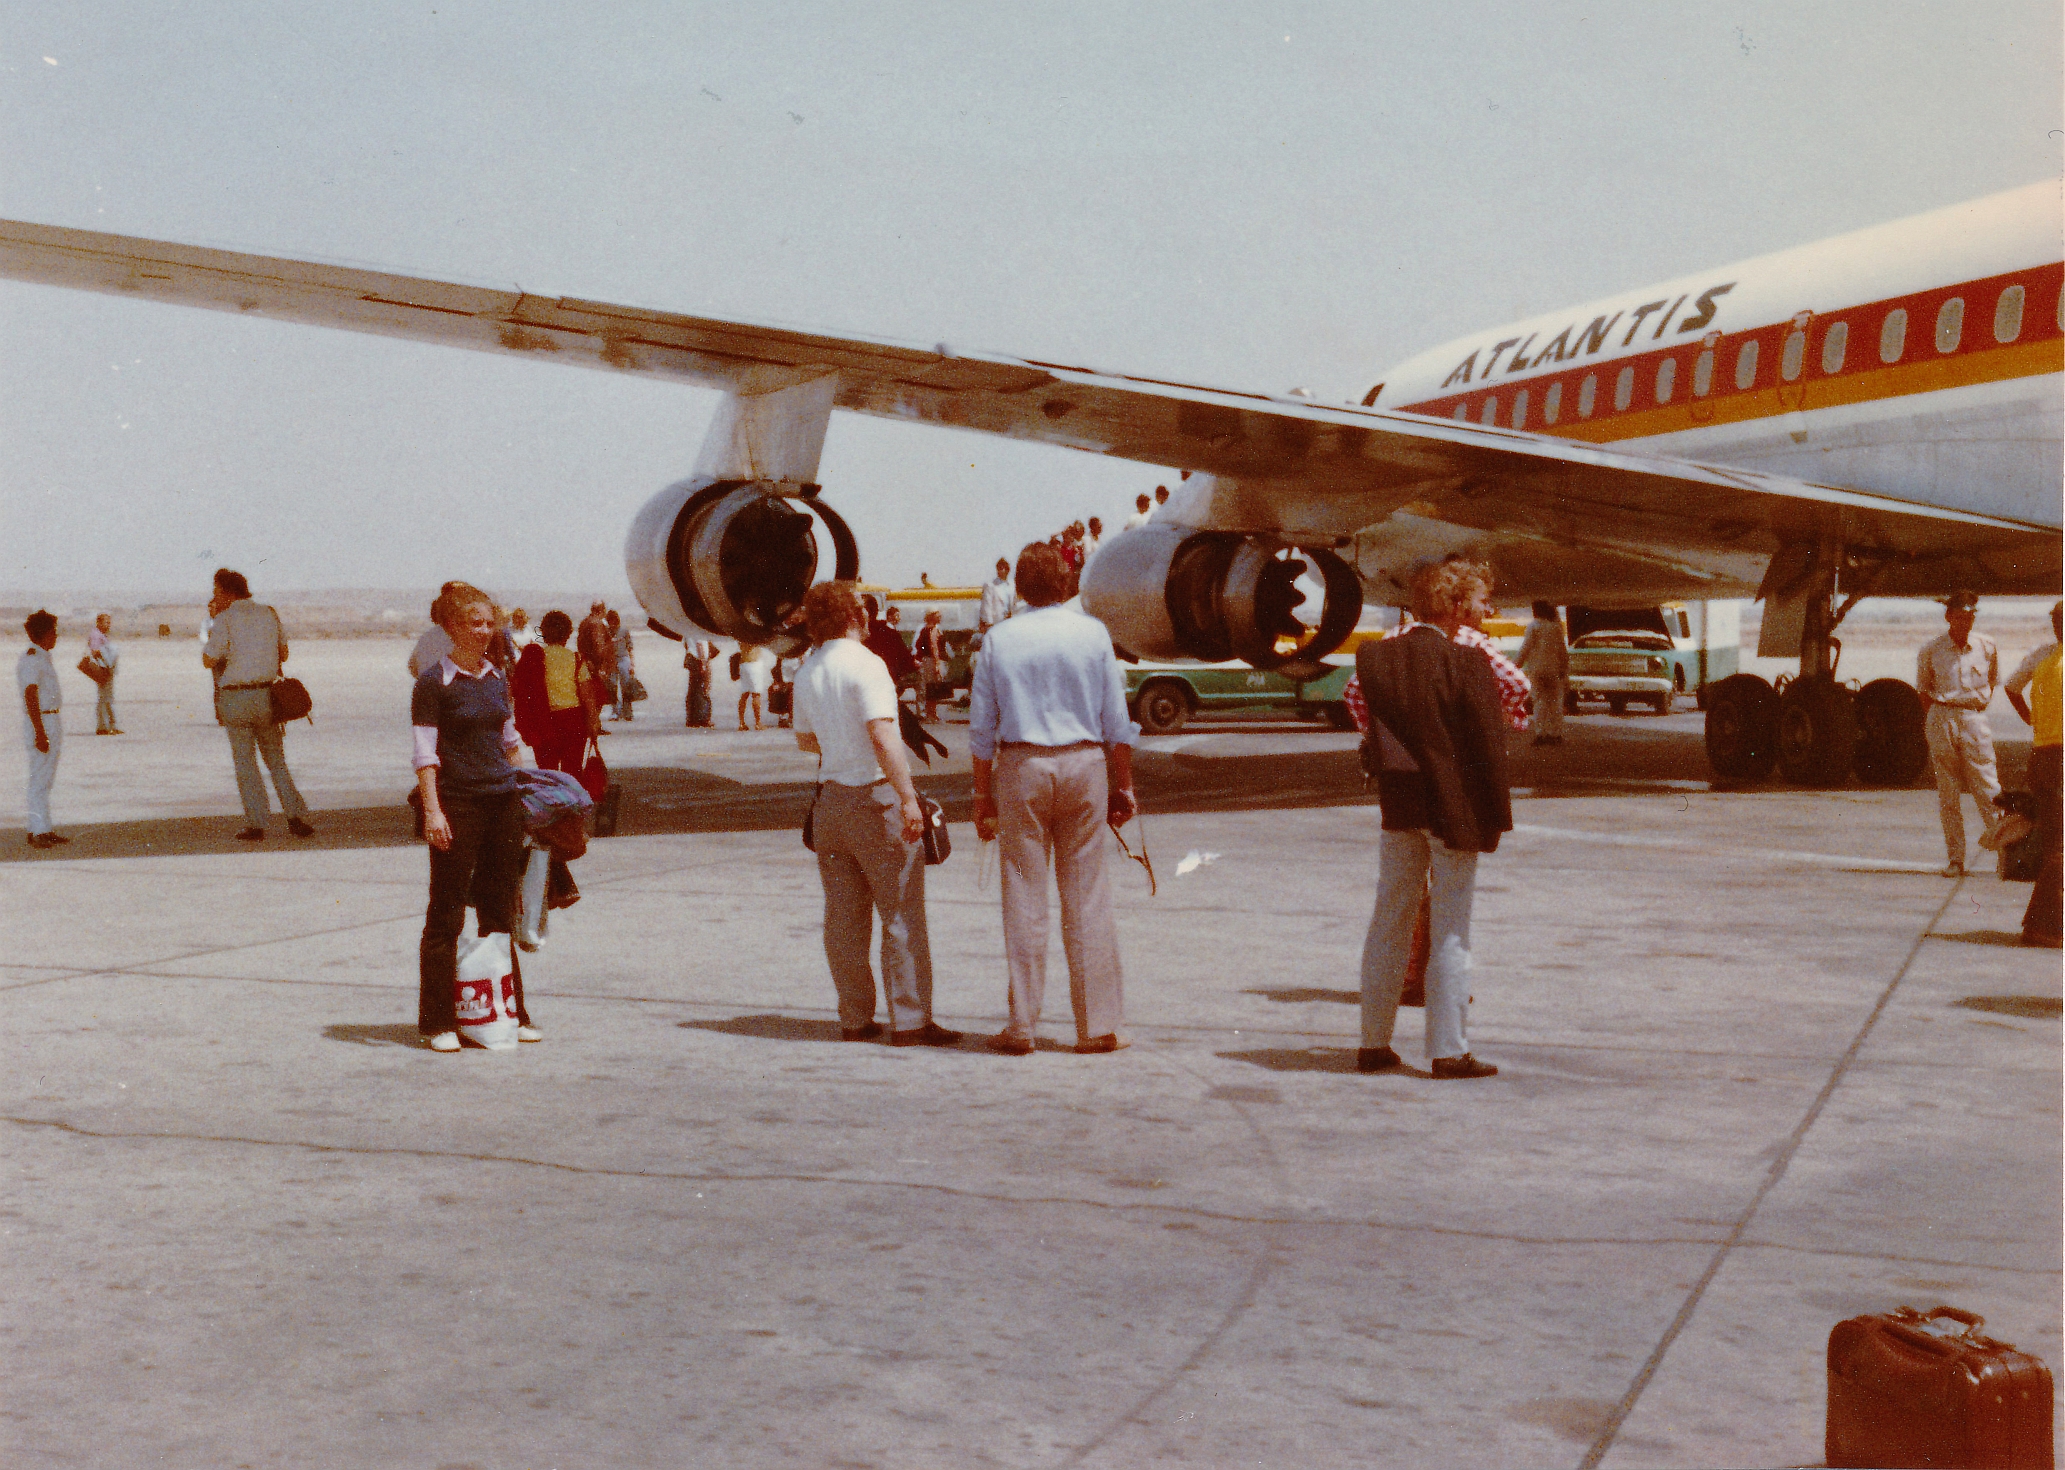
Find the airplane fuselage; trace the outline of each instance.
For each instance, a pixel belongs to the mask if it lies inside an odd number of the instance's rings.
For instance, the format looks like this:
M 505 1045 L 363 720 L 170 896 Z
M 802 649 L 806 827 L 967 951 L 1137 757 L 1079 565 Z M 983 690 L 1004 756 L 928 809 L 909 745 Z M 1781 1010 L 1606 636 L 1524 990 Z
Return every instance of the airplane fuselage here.
M 1457 339 L 1401 364 L 1363 399 L 1407 411 L 1709 462 L 1733 464 L 2051 527 L 2060 525 L 2065 327 L 2059 189 L 2045 183 L 1803 246 Z

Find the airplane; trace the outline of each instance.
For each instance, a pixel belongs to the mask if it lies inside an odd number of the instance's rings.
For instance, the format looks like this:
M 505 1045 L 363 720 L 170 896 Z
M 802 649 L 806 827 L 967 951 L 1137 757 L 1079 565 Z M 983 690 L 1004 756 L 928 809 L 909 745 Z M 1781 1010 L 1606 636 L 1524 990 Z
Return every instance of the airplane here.
M 1836 679 L 1839 623 L 1865 595 L 2055 594 L 2061 579 L 2061 378 L 2065 378 L 2065 268 L 2058 184 L 2042 183 L 1477 333 L 1401 363 L 1352 403 L 1205 387 L 983 353 L 697 317 L 22 222 L 0 221 L 0 277 L 715 386 L 725 393 L 689 476 L 654 495 L 634 518 L 624 550 L 630 582 L 655 630 L 676 638 L 689 628 L 797 652 L 794 613 L 819 567 L 818 526 L 830 543 L 833 576 L 858 576 L 858 546 L 817 482 L 824 435 L 834 409 L 998 434 L 1187 471 L 1179 490 L 1150 523 L 1109 537 L 1082 574 L 1082 601 L 1128 657 L 1231 659 L 1310 678 L 1354 630 L 1365 602 L 1396 602 L 1420 563 L 1456 552 L 1492 564 L 1502 597 L 1608 607 L 1754 595 L 1766 603 L 1758 653 L 1800 659 L 1782 691 L 1751 674 L 1733 675 L 1710 690 L 1705 743 L 1717 777 L 1821 784 L 1910 782 L 1926 763 L 1919 700 L 1896 679 L 1853 690 Z

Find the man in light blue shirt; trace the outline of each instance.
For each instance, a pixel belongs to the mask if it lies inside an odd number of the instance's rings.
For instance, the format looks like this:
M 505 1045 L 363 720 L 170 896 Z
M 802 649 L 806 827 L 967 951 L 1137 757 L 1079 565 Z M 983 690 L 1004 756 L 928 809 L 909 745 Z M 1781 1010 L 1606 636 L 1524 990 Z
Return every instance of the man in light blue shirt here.
M 1111 1053 L 1124 1047 L 1122 979 L 1101 828 L 1125 823 L 1137 812 L 1130 756 L 1139 731 L 1126 712 L 1124 678 L 1103 623 L 1061 605 L 1073 591 L 1073 576 L 1056 547 L 1037 542 L 1023 549 L 1016 565 L 1017 591 L 1025 610 L 989 630 L 972 679 L 970 733 L 976 826 L 982 840 L 999 840 L 1003 918 L 1009 979 L 1007 1028 L 986 1043 L 1004 1055 L 1030 1055 L 1043 999 L 1048 932 L 1047 893 L 1049 852 L 1059 895 L 1079 1054 Z

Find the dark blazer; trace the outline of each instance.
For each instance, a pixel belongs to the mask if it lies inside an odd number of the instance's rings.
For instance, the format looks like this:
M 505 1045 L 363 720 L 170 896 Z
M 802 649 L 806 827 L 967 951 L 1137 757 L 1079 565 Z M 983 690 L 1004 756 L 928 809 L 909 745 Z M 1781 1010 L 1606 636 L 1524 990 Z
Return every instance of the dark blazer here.
M 1395 637 L 1364 645 L 1357 651 L 1357 677 L 1371 716 L 1370 740 L 1377 744 L 1378 788 L 1385 830 L 1427 830 L 1454 851 L 1495 852 L 1500 835 L 1512 827 L 1504 726 L 1497 685 L 1488 660 L 1480 651 L 1456 645 L 1433 626 L 1420 624 Z

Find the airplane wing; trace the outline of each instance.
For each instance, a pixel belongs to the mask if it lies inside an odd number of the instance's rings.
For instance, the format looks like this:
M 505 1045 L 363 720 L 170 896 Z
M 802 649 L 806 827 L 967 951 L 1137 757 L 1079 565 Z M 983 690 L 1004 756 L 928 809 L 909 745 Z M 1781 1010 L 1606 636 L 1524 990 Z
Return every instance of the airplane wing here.
M 1761 562 L 1782 547 L 1833 535 L 1879 569 L 1876 593 L 1932 592 L 1963 584 L 1989 593 L 2052 592 L 2061 576 L 2058 530 L 1860 491 L 1411 414 L 1199 387 L 998 356 L 704 318 L 21 222 L 0 221 L 0 277 L 683 381 L 736 392 L 765 392 L 836 374 L 835 407 L 884 417 L 980 431 L 1209 474 L 1239 490 L 1216 507 L 1225 528 L 1341 537 L 1397 511 L 1498 536 L 1619 557 Z

